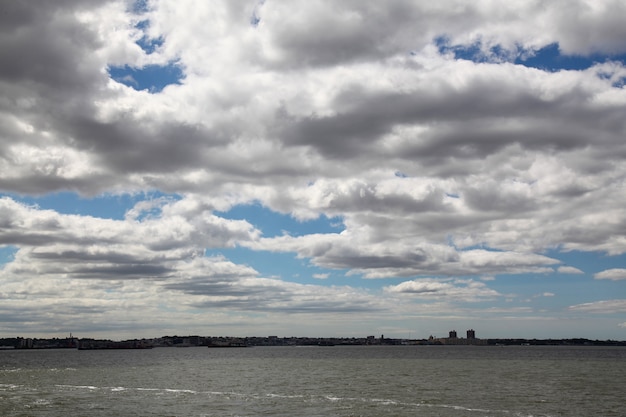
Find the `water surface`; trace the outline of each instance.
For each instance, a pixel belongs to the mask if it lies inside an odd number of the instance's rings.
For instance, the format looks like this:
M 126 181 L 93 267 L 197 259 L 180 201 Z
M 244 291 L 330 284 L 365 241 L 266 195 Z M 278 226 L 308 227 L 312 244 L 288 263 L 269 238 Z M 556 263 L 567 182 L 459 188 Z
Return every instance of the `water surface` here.
M 510 417 L 571 416 L 626 416 L 624 407 L 626 364 L 626 348 L 612 347 L 518 346 L 499 347 L 444 346 L 337 346 L 333 347 L 257 347 L 241 349 L 173 348 L 157 348 L 149 350 L 101 350 L 97 351 L 53 350 L 0 351 L 0 416 L 122 416 L 361 416 Z

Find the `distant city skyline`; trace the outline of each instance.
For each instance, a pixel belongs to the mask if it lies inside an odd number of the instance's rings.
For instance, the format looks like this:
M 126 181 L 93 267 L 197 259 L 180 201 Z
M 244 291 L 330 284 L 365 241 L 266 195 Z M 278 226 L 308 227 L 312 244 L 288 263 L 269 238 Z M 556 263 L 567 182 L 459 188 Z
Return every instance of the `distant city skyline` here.
M 393 338 L 445 336 L 452 330 L 476 329 L 478 337 L 626 339 L 626 31 L 624 2 L 488 2 L 400 0 L 377 2 L 222 0 L 203 2 L 184 0 L 68 0 L 61 2 L 3 1 L 0 19 L 0 173 L 0 336 L 52 337 L 71 333 L 97 338 L 130 338 L 173 333 L 342 337 L 382 334 Z
M 267 336 L 248 336 L 242 337 L 222 336 L 180 335 L 143 338 L 113 339 L 81 338 L 77 337 L 57 338 L 30 338 L 26 337 L 0 338 L 0 350 L 25 349 L 68 349 L 91 350 L 114 349 L 151 349 L 157 347 L 197 347 L 234 348 L 264 346 L 363 346 L 389 345 L 400 346 L 431 345 L 460 346 L 477 346 L 512 345 L 530 346 L 535 345 L 618 346 L 626 346 L 626 340 L 592 340 L 584 338 L 555 339 L 495 338 L 481 339 L 472 334 L 473 330 L 467 330 L 467 337 L 459 337 L 456 331 L 452 330 L 447 337 L 409 338 L 388 338 L 383 335 L 379 337 L 372 335 L 361 337 L 289 337 Z

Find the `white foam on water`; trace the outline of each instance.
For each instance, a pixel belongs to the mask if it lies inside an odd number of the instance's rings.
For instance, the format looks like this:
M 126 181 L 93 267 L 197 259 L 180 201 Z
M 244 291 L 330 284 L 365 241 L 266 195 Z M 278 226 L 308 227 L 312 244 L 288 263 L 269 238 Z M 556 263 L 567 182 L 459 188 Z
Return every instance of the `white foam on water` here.
M 479 413 L 483 415 L 495 415 L 510 414 L 510 411 L 504 410 L 494 410 L 478 408 L 473 408 L 450 404 L 438 404 L 402 402 L 390 399 L 378 398 L 361 398 L 339 397 L 331 395 L 326 395 L 321 397 L 328 401 L 335 402 L 345 401 L 346 402 L 367 402 L 382 406 L 393 406 L 414 408 L 434 408 L 449 409 L 474 413 Z M 515 417 L 533 417 L 535 416 L 527 415 L 516 414 Z M 544 417 L 550 417 L 548 416 L 541 416 Z
M 1 369 L 0 372 L 3 373 L 14 373 L 22 371 L 22 368 L 9 368 L 7 369 Z
M 399 405 L 401 404 L 397 401 L 388 399 L 376 399 L 372 398 L 374 399 L 370 399 L 370 401 L 381 405 Z
M 287 399 L 298 398 L 304 398 L 304 395 L 288 395 L 278 394 L 268 393 L 270 394 L 265 394 L 265 397 L 272 398 L 283 398 Z
M 97 390 L 102 388 L 100 388 L 95 386 L 83 385 L 73 385 L 59 384 L 54 386 L 57 386 L 55 387 L 74 389 L 78 389 Z
M 228 391 L 201 391 L 185 389 L 140 387 L 125 387 L 121 386 L 107 387 L 100 387 L 89 385 L 56 385 L 57 387 L 65 389 L 97 391 L 95 390 L 108 390 L 112 392 L 152 392 L 156 395 L 175 395 L 179 394 L 200 395 L 230 397 L 259 400 L 274 398 L 281 399 L 307 399 L 335 403 L 344 402 L 348 403 L 361 402 L 383 407 L 388 406 L 415 408 L 448 409 L 471 413 L 484 416 L 492 415 L 496 416 L 509 415 L 516 417 L 536 417 L 536 416 L 519 413 L 514 413 L 507 410 L 492 410 L 488 409 L 467 407 L 451 404 L 439 404 L 411 402 L 403 402 L 392 399 L 380 398 L 368 398 L 342 397 L 330 394 L 310 396 L 299 394 L 259 393 L 247 393 Z M 11 390 L 21 388 L 21 386 L 13 384 L 0 384 L 0 390 Z M 44 399 L 38 405 L 47 405 Z M 540 417 L 550 417 L 546 415 Z
M 166 389 L 168 388 L 164 389 L 165 392 L 180 393 L 198 394 L 198 391 L 182 389 Z
M 346 400 L 345 398 L 337 397 L 329 395 L 324 396 L 324 398 L 332 402 L 336 402 L 344 400 Z

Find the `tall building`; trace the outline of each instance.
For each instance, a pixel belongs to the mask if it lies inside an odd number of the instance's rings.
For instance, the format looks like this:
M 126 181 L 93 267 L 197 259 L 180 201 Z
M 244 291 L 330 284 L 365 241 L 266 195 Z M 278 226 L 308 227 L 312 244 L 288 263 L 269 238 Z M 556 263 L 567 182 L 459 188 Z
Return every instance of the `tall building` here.
M 451 339 L 455 339 L 457 338 L 457 334 L 456 330 L 453 330 L 449 332 L 449 338 Z
M 467 331 L 467 339 L 475 339 L 475 331 L 472 329 L 468 330 Z

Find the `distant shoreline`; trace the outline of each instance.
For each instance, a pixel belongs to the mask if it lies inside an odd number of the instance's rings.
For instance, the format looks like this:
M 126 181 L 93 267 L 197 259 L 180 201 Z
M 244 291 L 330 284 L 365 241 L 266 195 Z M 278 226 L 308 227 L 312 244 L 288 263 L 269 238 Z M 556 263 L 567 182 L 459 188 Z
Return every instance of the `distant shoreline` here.
M 594 340 L 582 338 L 553 339 L 492 338 L 488 339 L 470 338 L 440 338 L 418 339 L 375 338 L 371 336 L 364 338 L 350 338 L 332 337 L 328 338 L 286 337 L 282 338 L 274 336 L 264 337 L 222 337 L 184 336 L 164 336 L 159 338 L 147 339 L 132 339 L 120 341 L 105 339 L 79 338 L 74 337 L 45 339 L 46 338 L 0 338 L 0 350 L 27 349 L 58 349 L 62 348 L 86 350 L 107 349 L 149 349 L 155 347 L 192 347 L 197 346 L 213 348 L 226 347 L 283 346 L 434 346 L 626 346 L 626 341 L 606 340 Z

